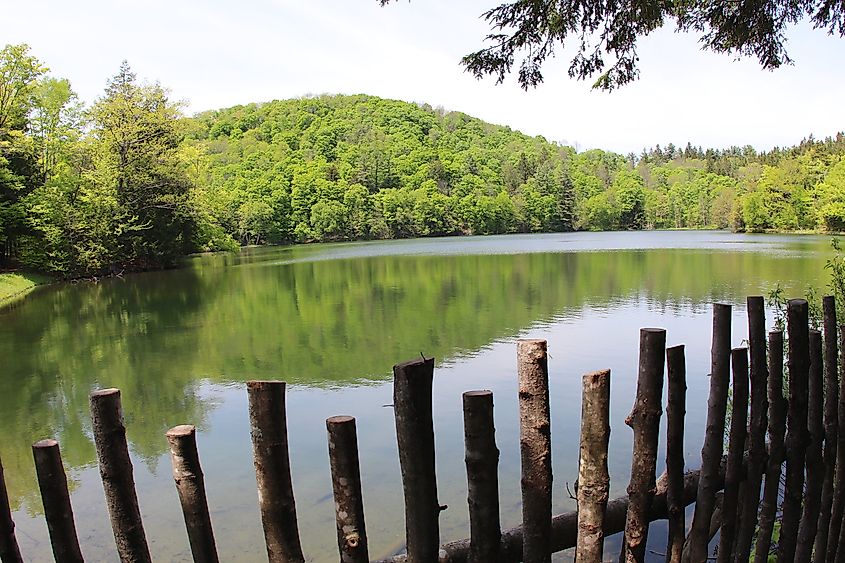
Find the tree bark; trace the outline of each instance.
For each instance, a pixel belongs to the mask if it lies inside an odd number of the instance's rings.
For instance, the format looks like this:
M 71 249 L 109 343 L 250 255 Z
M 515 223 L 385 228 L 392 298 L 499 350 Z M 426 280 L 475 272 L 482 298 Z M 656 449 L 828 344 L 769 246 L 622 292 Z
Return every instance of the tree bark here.
M 817 529 L 817 534 L 814 547 L 813 558 L 814 563 L 824 563 L 827 557 L 833 508 L 834 484 L 836 468 L 838 433 L 837 407 L 839 399 L 837 369 L 838 358 L 837 333 L 835 300 L 833 296 L 824 296 L 823 301 L 824 381 L 824 450 L 823 455 L 825 471 Z
M 34 443 L 32 447 L 37 477 L 55 561 L 71 563 L 82 562 L 83 558 L 78 541 L 65 471 L 63 466 L 58 441 L 47 439 Z
M 14 533 L 15 525 L 11 515 L 10 503 L 6 486 L 2 463 L 0 460 L 0 560 L 4 563 L 22 563 L 22 559 L 17 541 Z
M 668 383 L 667 416 L 667 445 L 666 460 L 667 484 L 668 538 L 666 557 L 666 563 L 680 563 L 686 534 L 683 496 L 684 478 L 684 432 L 686 381 L 685 349 L 683 345 L 667 348 L 667 375 Z
M 809 443 L 806 456 L 806 484 L 803 508 L 798 534 L 795 561 L 799 563 L 810 563 L 818 527 L 819 510 L 821 505 L 821 495 L 825 473 L 822 452 L 823 433 L 823 357 L 821 333 L 817 330 L 809 330 L 809 345 L 810 359 L 808 387 L 809 387 L 808 417 Z
M 365 563 L 369 562 L 368 543 L 364 515 L 356 425 L 355 419 L 350 416 L 334 416 L 326 420 L 333 493 L 335 504 L 337 539 L 341 563 Z

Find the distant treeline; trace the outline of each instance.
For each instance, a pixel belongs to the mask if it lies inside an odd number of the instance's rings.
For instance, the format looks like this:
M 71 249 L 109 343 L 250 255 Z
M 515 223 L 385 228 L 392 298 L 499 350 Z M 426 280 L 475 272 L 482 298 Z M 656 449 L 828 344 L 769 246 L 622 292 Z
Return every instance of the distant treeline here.
M 110 80 L 103 96 L 87 110 L 80 105 L 67 80 L 53 79 L 23 44 L 0 50 L 0 260 L 60 274 L 78 276 L 170 266 L 187 252 L 233 248 L 245 244 L 552 231 L 687 228 L 729 228 L 739 231 L 844 230 L 845 220 L 845 134 L 819 141 L 812 137 L 791 148 L 757 154 L 751 147 L 716 150 L 668 145 L 625 156 L 601 150 L 583 152 L 441 108 L 365 96 L 322 96 L 239 106 L 184 118 L 159 85 L 139 84 L 127 64 Z

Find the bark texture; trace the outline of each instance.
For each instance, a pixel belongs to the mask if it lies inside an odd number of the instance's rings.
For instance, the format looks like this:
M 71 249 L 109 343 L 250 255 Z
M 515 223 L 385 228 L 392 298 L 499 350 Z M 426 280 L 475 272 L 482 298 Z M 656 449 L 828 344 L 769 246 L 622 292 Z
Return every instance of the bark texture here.
M 56 561 L 69 563 L 82 562 L 83 558 L 78 541 L 65 471 L 63 466 L 58 441 L 47 439 L 35 443 L 32 447 L 37 477 L 53 553 Z
M 817 529 L 817 534 L 814 547 L 813 558 L 814 563 L 826 562 L 832 521 L 833 502 L 839 427 L 837 411 L 839 398 L 837 371 L 838 357 L 836 311 L 834 296 L 824 296 L 823 301 L 824 379 L 824 446 L 823 455 L 825 471 Z
M 365 563 L 369 561 L 368 543 L 364 515 L 356 425 L 355 418 L 348 416 L 333 416 L 326 420 L 333 493 L 335 505 L 337 540 L 341 563 Z
M 666 454 L 668 533 L 666 556 L 666 563 L 680 563 L 686 533 L 684 507 L 684 424 L 685 414 L 686 378 L 685 349 L 683 345 L 667 348 L 667 376 L 668 384 L 667 417 L 667 450 Z
M 21 563 L 22 559 L 14 531 L 15 525 L 11 515 L 10 503 L 5 482 L 2 461 L 0 461 L 0 560 L 4 563 Z

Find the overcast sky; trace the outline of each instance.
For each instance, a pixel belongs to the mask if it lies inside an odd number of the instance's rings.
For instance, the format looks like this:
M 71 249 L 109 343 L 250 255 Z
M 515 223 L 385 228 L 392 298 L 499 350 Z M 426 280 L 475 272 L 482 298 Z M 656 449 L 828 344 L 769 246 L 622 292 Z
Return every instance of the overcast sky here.
M 563 53 L 544 67 L 545 83 L 525 93 L 512 78 L 497 86 L 492 78 L 479 81 L 462 70 L 460 57 L 482 46 L 487 27 L 478 16 L 500 0 L 401 0 L 382 9 L 375 0 L 131 0 L 0 0 L 4 22 L 0 44 L 26 42 L 56 77 L 67 77 L 85 102 L 94 101 L 125 58 L 141 79 L 159 82 L 170 90 L 173 98 L 186 100 L 188 113 L 234 105 L 324 93 L 362 93 L 441 106 L 572 146 L 638 153 L 643 147 L 670 143 L 721 147 L 751 145 L 761 150 L 795 144 L 810 133 L 820 138 L 845 129 L 845 41 L 805 27 L 790 32 L 789 51 L 796 64 L 773 72 L 760 70 L 756 62 L 700 52 L 696 37 L 663 30 L 640 42 L 641 80 L 612 93 L 592 91 L 589 83 L 570 80 L 566 75 L 569 60 Z

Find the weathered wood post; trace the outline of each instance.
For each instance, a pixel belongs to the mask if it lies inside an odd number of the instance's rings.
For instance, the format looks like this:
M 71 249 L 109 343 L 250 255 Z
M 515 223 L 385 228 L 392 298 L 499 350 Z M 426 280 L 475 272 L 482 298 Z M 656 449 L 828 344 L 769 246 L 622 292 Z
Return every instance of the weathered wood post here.
M 657 328 L 642 328 L 640 332 L 639 365 L 636 398 L 632 411 L 625 420 L 626 424 L 631 427 L 634 433 L 631 475 L 628 487 L 629 504 L 622 550 L 622 559 L 629 563 L 637 562 L 641 563 L 645 560 L 650 508 L 655 489 L 657 453 L 660 421 L 662 413 L 662 395 L 664 378 L 666 330 Z
M 833 509 L 833 502 L 839 428 L 837 416 L 837 411 L 839 398 L 837 365 L 838 357 L 836 313 L 835 300 L 833 296 L 824 296 L 823 301 L 824 377 L 824 430 L 825 438 L 823 455 L 825 468 L 825 475 L 822 491 L 822 504 L 819 512 L 818 529 L 814 547 L 813 563 L 824 563 L 827 558 Z
M 769 411 L 768 432 L 770 438 L 769 455 L 766 467 L 765 484 L 758 517 L 758 530 L 753 563 L 767 563 L 771 546 L 772 533 L 778 504 L 781 475 L 781 467 L 785 458 L 785 445 L 784 438 L 786 425 L 787 401 L 783 395 L 784 346 L 782 331 L 778 330 L 769 332 L 768 341 L 769 358 L 768 367 L 769 371 L 768 390 Z
M 680 563 L 686 532 L 685 528 L 684 477 L 684 430 L 686 382 L 685 346 L 679 345 L 666 349 L 668 390 L 667 397 L 667 437 L 666 468 L 668 484 L 667 489 L 668 535 L 666 563 Z
M 93 392 L 89 396 L 93 433 L 106 500 L 119 558 L 125 562 L 150 562 L 151 558 L 144 530 L 134 484 L 133 470 L 126 439 L 126 431 L 123 420 L 120 393 L 118 389 L 111 388 Z
M 394 365 L 394 410 L 400 465 L 402 476 L 405 506 L 407 557 L 408 563 L 427 563 L 437 561 L 439 550 L 439 514 L 441 509 L 437 497 L 434 430 L 433 426 L 432 397 L 434 358 L 422 358 Z
M 803 494 L 805 452 L 809 443 L 807 424 L 809 360 L 809 343 L 808 302 L 803 299 L 793 299 L 788 302 L 787 313 L 788 345 L 789 407 L 787 415 L 786 454 L 786 481 L 782 506 L 782 520 L 778 544 L 778 561 L 782 563 L 794 561 Z
M 734 545 L 739 504 L 739 491 L 743 476 L 743 455 L 747 434 L 746 428 L 748 409 L 749 381 L 748 350 L 744 348 L 735 348 L 731 354 L 733 377 L 733 396 L 728 454 L 722 508 L 722 521 L 717 562 L 722 563 L 731 563 L 734 559 Z
M 467 473 L 469 517 L 470 521 L 470 548 L 468 558 L 468 563 L 481 563 L 498 560 L 501 537 L 501 529 L 499 509 L 498 472 L 499 451 L 496 445 L 493 411 L 493 395 L 491 391 L 468 391 L 463 394 L 464 431 L 465 443 L 465 461 Z
M 355 424 L 355 418 L 348 416 L 333 416 L 326 419 L 326 428 L 329 444 L 329 460 L 332 476 L 332 492 L 334 497 L 335 515 L 335 522 L 337 530 L 337 545 L 341 563 L 366 563 L 370 560 L 367 538 L 367 528 L 364 522 L 364 501 L 361 492 L 361 469 L 358 460 L 358 434 Z
M 56 561 L 67 562 L 82 562 L 83 558 L 78 541 L 68 489 L 66 476 L 62 462 L 58 441 L 51 439 L 45 439 L 33 444 L 32 448 L 38 482 L 53 553 Z
M 845 540 L 845 358 L 840 362 L 838 371 L 839 379 L 838 423 L 840 430 L 838 434 L 837 453 L 837 466 L 834 485 L 834 498 L 831 524 L 829 530 L 830 539 L 827 555 L 827 561 L 840 563 L 845 562 L 845 548 L 840 547 Z M 839 346 L 841 353 L 845 355 L 845 325 L 839 325 Z M 837 504 L 839 509 L 837 523 Z
M 294 495 L 292 484 L 286 422 L 285 381 L 247 381 L 249 408 L 250 430 L 253 447 L 259 502 L 268 557 L 270 563 L 305 563 L 299 538 Z
M 203 562 L 216 563 L 218 559 L 217 550 L 209 513 L 203 475 L 196 442 L 196 428 L 192 425 L 180 425 L 167 430 L 166 435 L 170 450 L 173 475 L 181 505 L 194 561 L 198 563 Z
M 711 376 L 706 432 L 701 456 L 702 460 L 697 499 L 691 529 L 685 546 L 683 558 L 685 562 L 698 563 L 707 559 L 708 533 L 715 500 L 715 495 L 718 489 L 719 471 L 723 450 L 723 442 L 730 372 L 731 305 L 715 303 L 713 310 L 713 328 L 711 352 Z
M 581 429 L 577 496 L 578 508 L 578 530 L 576 550 L 576 560 L 582 563 L 601 563 L 603 556 L 604 535 L 603 531 L 604 519 L 609 496 L 610 482 L 608 467 L 608 448 L 610 433 L 610 370 L 604 370 L 583 375 Z
M 823 363 L 822 334 L 817 330 L 809 330 L 809 349 L 810 359 L 808 389 L 809 387 L 808 418 L 809 442 L 806 457 L 806 483 L 802 514 L 798 534 L 798 539 L 795 556 L 795 561 L 799 563 L 810 563 L 818 527 L 819 510 L 821 505 L 821 494 L 824 480 L 823 443 L 824 438 L 823 415 Z
M 15 525 L 11 515 L 10 503 L 6 486 L 3 468 L 1 459 L 0 462 L 0 560 L 4 563 L 22 563 L 22 559 L 17 541 L 14 533 Z
M 517 345 L 520 419 L 521 482 L 523 505 L 523 559 L 525 563 L 548 563 L 551 559 L 551 501 L 552 479 L 548 368 L 547 359 L 547 342 L 543 340 L 519 340 Z
M 749 560 L 757 518 L 757 514 L 760 502 L 760 491 L 766 459 L 766 436 L 768 401 L 766 394 L 768 377 L 766 346 L 765 317 L 765 304 L 762 296 L 749 296 L 747 300 L 747 308 L 749 332 L 750 376 L 750 422 L 749 427 L 747 477 L 745 483 L 745 493 L 743 505 L 740 509 L 736 543 L 736 561 L 745 561 Z

